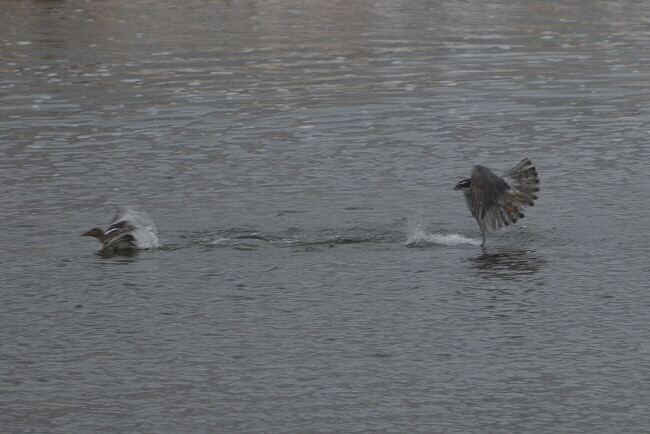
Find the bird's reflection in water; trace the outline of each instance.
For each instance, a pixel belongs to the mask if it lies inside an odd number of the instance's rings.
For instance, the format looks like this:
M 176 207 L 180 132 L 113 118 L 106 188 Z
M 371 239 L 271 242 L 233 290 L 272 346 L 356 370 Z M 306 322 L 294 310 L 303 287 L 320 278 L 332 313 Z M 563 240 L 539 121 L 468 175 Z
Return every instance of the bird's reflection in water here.
M 124 258 L 132 258 L 138 256 L 138 250 L 133 250 L 115 251 L 108 249 L 103 249 L 99 251 L 98 250 L 97 255 L 105 259 L 115 258 L 119 259 Z
M 489 252 L 485 249 L 481 255 L 469 259 L 472 263 L 472 268 L 479 270 L 483 274 L 487 277 L 495 277 L 509 279 L 515 279 L 522 276 L 529 276 L 539 271 L 546 261 L 530 252 L 531 251 L 511 249 L 506 251 L 496 252 Z

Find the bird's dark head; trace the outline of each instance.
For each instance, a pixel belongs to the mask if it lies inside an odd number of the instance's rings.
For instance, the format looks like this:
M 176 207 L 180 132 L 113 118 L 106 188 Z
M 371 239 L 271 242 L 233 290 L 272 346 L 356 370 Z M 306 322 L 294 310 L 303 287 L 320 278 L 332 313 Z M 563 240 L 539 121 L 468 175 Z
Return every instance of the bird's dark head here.
M 104 233 L 101 229 L 97 228 L 94 228 L 80 235 L 83 236 L 90 236 L 98 238 L 101 241 L 104 237 Z
M 456 185 L 454 188 L 455 191 L 462 189 L 466 189 L 470 187 L 470 179 L 465 179 L 456 184 Z

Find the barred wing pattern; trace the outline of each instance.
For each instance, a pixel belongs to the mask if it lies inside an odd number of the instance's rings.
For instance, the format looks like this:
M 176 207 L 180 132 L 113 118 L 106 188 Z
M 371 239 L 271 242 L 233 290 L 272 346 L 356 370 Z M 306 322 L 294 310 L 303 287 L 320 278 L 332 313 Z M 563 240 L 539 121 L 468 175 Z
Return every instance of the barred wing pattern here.
M 476 219 L 484 235 L 490 228 L 495 229 L 510 225 L 525 217 L 523 210 L 524 206 L 534 206 L 534 201 L 538 197 L 534 194 L 539 191 L 539 181 L 537 172 L 530 159 L 524 159 L 519 164 L 508 171 L 501 178 L 488 169 L 482 166 L 475 166 L 470 179 L 470 187 L 466 195 L 469 208 Z

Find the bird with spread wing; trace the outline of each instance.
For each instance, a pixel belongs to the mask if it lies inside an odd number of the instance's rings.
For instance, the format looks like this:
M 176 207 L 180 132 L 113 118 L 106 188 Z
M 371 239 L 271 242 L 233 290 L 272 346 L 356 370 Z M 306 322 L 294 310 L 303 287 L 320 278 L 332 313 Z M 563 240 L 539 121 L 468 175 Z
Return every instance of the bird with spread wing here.
M 496 229 L 516 223 L 520 219 L 525 217 L 523 210 L 524 206 L 534 206 L 534 202 L 537 198 L 536 194 L 539 190 L 539 181 L 537 171 L 530 160 L 526 158 L 517 165 L 500 177 L 484 166 L 478 165 L 474 167 L 470 178 L 459 182 L 454 189 L 463 191 L 469 208 L 472 214 L 476 219 L 482 232 L 484 245 L 488 229 Z

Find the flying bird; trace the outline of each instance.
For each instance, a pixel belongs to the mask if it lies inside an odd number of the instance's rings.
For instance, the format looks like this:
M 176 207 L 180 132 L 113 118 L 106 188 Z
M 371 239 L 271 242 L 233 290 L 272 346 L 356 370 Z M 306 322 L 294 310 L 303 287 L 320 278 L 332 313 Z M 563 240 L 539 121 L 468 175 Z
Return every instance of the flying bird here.
M 536 194 L 539 190 L 539 181 L 537 171 L 530 160 L 526 158 L 517 165 L 500 177 L 484 166 L 475 165 L 469 179 L 462 180 L 455 186 L 454 190 L 462 190 L 464 194 L 471 213 L 475 217 L 482 232 L 483 240 L 482 246 L 485 242 L 488 229 L 496 229 L 516 223 L 520 219 L 525 217 L 523 210 L 524 206 L 534 206 L 534 202 L 537 198 Z

